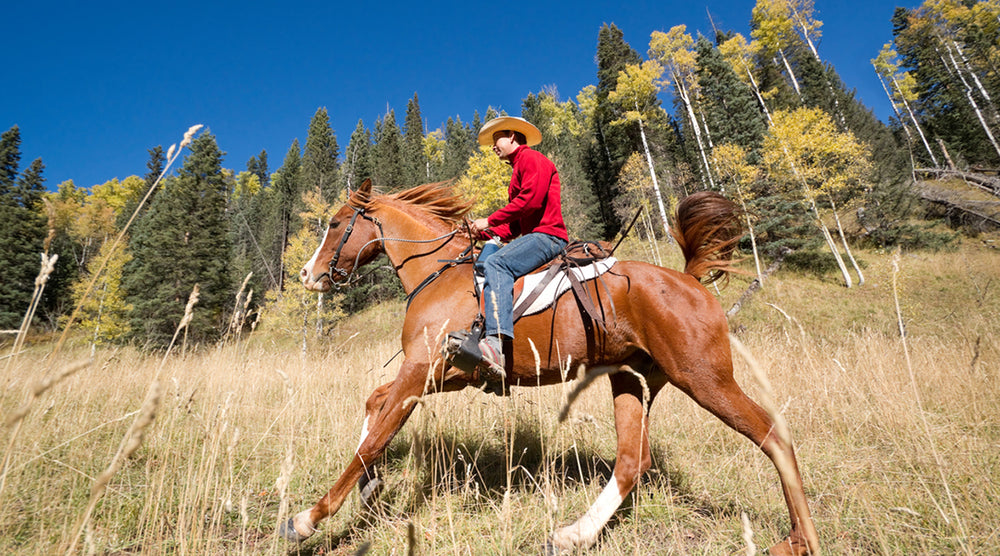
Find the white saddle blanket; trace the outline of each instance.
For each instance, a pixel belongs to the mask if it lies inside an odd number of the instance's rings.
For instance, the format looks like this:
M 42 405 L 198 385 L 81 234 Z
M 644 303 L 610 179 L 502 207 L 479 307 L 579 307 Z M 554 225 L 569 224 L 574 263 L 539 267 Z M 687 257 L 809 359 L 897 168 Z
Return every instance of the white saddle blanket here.
M 551 306 L 559 296 L 566 292 L 571 286 L 567 271 L 563 270 L 548 282 L 541 293 L 526 308 L 521 316 L 525 316 L 541 312 Z M 618 260 L 614 257 L 610 257 L 584 266 L 569 269 L 580 282 L 589 281 L 603 274 L 613 267 Z M 523 289 L 513 305 L 515 313 L 544 279 L 546 272 L 542 271 L 519 278 L 523 283 Z M 481 292 L 485 281 L 482 276 L 476 275 L 477 283 Z

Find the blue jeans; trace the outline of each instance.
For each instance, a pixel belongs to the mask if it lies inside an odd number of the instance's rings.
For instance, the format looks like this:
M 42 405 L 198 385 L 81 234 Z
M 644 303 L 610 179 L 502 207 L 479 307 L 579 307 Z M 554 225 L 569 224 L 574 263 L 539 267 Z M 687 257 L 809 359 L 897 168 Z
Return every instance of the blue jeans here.
M 513 338 L 513 287 L 516 279 L 529 273 L 558 255 L 568 243 L 563 239 L 543 233 L 530 233 L 515 239 L 487 258 L 483 266 L 486 284 L 484 288 L 485 310 L 485 334 L 490 335 L 502 334 Z

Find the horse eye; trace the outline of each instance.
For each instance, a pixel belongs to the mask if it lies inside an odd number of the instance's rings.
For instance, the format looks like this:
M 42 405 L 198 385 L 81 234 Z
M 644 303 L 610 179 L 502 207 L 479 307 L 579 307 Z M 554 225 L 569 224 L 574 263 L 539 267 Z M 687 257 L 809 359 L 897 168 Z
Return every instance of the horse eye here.
M 336 229 L 340 224 L 340 222 L 335 220 L 331 220 L 329 223 L 329 228 L 332 229 Z

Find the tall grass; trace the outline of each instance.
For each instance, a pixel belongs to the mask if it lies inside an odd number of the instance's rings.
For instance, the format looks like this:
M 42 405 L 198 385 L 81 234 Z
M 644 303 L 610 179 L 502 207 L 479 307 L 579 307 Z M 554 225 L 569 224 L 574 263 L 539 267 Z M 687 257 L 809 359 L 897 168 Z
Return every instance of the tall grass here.
M 91 364 L 67 373 L 40 394 L 31 370 L 54 365 L 63 368 L 90 355 L 86 339 L 68 342 L 56 361 L 49 361 L 50 346 L 32 345 L 0 377 L 3 424 L 31 401 L 33 409 L 3 429 L 8 464 L 0 500 L 0 554 L 48 554 L 70 547 L 72 552 L 139 554 L 286 554 L 295 550 L 272 534 L 283 515 L 311 506 L 332 485 L 355 451 L 367 394 L 394 376 L 400 359 L 383 366 L 396 352 L 404 305 L 390 302 L 343 322 L 330 340 L 311 344 L 303 355 L 296 339 L 254 334 L 206 349 L 151 356 L 129 348 L 97 351 Z M 775 405 L 789 425 L 823 548 L 827 554 L 1000 554 L 1000 450 L 1000 295 L 996 282 L 997 254 L 970 243 L 953 253 L 904 255 L 894 276 L 889 253 L 862 252 L 868 280 L 863 287 L 846 290 L 836 282 L 778 272 L 731 323 L 734 334 L 769 377 Z M 608 381 L 599 379 L 575 398 L 563 423 L 558 420 L 573 387 L 516 388 L 508 399 L 472 391 L 423 397 L 408 424 L 389 447 L 379 472 L 386 484 L 375 506 L 364 509 L 356 493 L 299 551 L 308 554 L 352 554 L 367 542 L 376 554 L 536 554 L 549 534 L 584 513 L 608 480 L 614 465 L 615 435 Z M 772 545 L 788 532 L 787 514 L 775 470 L 760 451 L 674 389 L 667 388 L 653 402 L 649 427 L 654 464 L 592 554 L 732 554 Z M 85 520 L 94 483 L 116 457 L 157 381 L 160 386 L 155 420 L 145 426 L 142 445 L 121 462 Z M 755 400 L 764 396 L 744 358 L 735 357 L 737 379 Z M 722 293 L 725 308 L 743 292 L 739 279 Z

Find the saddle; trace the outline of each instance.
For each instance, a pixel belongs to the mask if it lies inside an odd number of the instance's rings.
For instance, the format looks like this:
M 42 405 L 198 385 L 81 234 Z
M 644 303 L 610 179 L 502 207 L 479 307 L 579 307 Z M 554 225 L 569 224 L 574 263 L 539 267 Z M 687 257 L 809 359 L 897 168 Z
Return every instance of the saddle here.
M 514 292 L 513 321 L 517 322 L 521 317 L 539 313 L 551 307 L 561 295 L 572 289 L 578 302 L 588 315 L 604 329 L 604 316 L 597 308 L 582 284 L 599 277 L 611 269 L 618 260 L 611 255 L 602 243 L 578 241 L 569 244 L 564 250 L 551 261 L 515 281 Z M 482 294 L 485 278 L 478 271 L 475 275 L 477 293 Z M 485 312 L 485 299 L 479 294 L 480 300 L 480 314 Z

